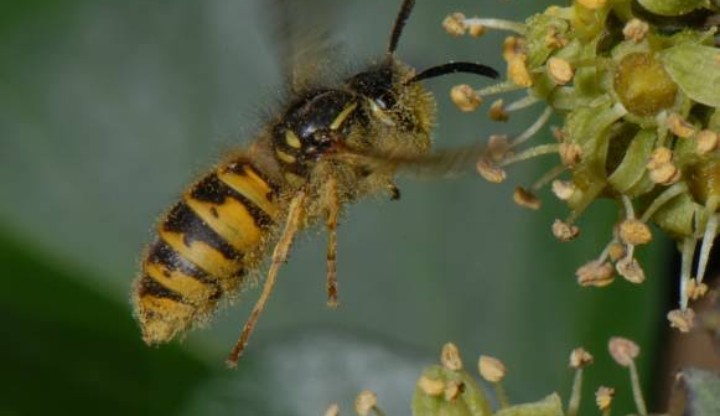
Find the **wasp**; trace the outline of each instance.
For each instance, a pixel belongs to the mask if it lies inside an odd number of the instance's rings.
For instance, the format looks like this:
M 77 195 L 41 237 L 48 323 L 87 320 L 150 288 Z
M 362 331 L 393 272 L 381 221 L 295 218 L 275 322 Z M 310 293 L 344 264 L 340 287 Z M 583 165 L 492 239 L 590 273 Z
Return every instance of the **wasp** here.
M 260 132 L 249 147 L 228 157 L 189 187 L 158 223 L 156 238 L 146 249 L 132 295 L 135 315 L 148 345 L 164 343 L 209 319 L 221 300 L 241 289 L 249 273 L 259 270 L 271 251 L 270 263 L 261 293 L 227 362 L 234 366 L 243 352 L 276 282 L 279 269 L 286 260 L 297 231 L 323 222 L 328 234 L 326 287 L 328 306 L 338 305 L 336 266 L 336 236 L 338 220 L 344 205 L 366 196 L 385 193 L 395 200 L 400 196 L 393 179 L 400 167 L 442 166 L 447 158 L 431 150 L 431 138 L 435 117 L 435 100 L 419 81 L 456 72 L 472 73 L 495 78 L 499 73 L 487 66 L 470 62 L 450 62 L 417 72 L 394 57 L 400 36 L 414 6 L 414 0 L 404 0 L 394 22 L 385 56 L 365 69 L 329 86 L 293 87 L 290 97 L 277 114 Z

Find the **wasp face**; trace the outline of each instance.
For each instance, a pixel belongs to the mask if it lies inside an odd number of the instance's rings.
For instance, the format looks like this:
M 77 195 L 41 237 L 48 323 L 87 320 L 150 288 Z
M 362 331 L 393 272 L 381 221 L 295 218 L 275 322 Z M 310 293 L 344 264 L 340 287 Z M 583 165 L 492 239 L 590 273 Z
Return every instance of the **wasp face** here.
M 377 68 L 357 74 L 349 80 L 348 84 L 350 88 L 359 94 L 365 97 L 380 109 L 384 110 L 388 110 L 395 106 L 396 102 L 395 94 L 393 90 L 393 77 L 394 73 L 392 69 L 389 65 L 384 65 Z
M 354 76 L 347 81 L 347 87 L 353 91 L 359 98 L 359 103 L 362 107 L 364 116 L 370 120 L 375 127 L 386 134 L 416 134 L 429 135 L 434 120 L 435 106 L 434 100 L 428 91 L 424 89 L 420 83 L 410 82 L 415 74 L 414 69 L 393 58 L 386 61 Z M 412 137 L 407 138 L 412 141 Z
M 397 93 L 394 87 L 396 81 L 394 78 L 397 72 L 391 67 L 391 64 L 384 64 L 380 66 L 358 74 L 351 78 L 348 82 L 348 87 L 354 91 L 359 95 L 365 98 L 371 116 L 377 119 L 387 126 L 396 126 L 398 120 L 393 115 L 396 109 L 398 102 Z

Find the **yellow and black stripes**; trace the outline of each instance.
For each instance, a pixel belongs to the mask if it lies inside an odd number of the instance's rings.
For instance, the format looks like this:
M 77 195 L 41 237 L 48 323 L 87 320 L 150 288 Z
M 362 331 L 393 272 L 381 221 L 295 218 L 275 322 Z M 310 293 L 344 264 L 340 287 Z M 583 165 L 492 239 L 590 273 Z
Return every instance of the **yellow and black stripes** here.
M 242 281 L 250 254 L 255 257 L 268 230 L 274 223 L 280 209 L 277 202 L 277 188 L 247 161 L 241 159 L 221 166 L 189 188 L 158 225 L 158 236 L 148 249 L 142 265 L 142 273 L 136 282 L 136 309 L 147 343 L 165 342 L 177 333 L 185 330 L 193 323 L 213 310 L 217 301 L 224 293 L 235 290 Z

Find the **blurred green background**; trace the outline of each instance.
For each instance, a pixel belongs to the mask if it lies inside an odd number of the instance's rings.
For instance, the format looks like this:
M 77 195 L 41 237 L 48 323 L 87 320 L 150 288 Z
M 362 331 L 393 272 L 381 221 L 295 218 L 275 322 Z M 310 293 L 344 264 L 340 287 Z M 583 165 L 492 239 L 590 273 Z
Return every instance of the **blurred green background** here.
M 413 386 L 423 367 L 435 361 L 444 342 L 455 341 L 472 370 L 480 353 L 501 357 L 509 369 L 506 387 L 513 402 L 536 400 L 556 390 L 567 400 L 572 375 L 566 364 L 571 349 L 583 345 L 597 357 L 585 385 L 585 410 L 593 409 L 594 390 L 601 384 L 617 387 L 617 413 L 633 412 L 626 370 L 610 363 L 605 342 L 614 334 L 631 338 L 641 344 L 644 388 L 651 392 L 663 321 L 667 244 L 658 240 L 640 253 L 650 280 L 638 288 L 620 280 L 606 290 L 581 289 L 575 284 L 574 269 L 598 254 L 610 237 L 617 209 L 611 202 L 594 206 L 581 222 L 582 238 L 568 245 L 557 242 L 549 232 L 553 219 L 566 216 L 566 209 L 545 191 L 543 210 L 533 213 L 512 204 L 512 185 L 530 183 L 556 161 L 533 161 L 513 170 L 506 184 L 492 185 L 472 174 L 451 180 L 400 179 L 401 201 L 367 200 L 350 207 L 339 231 L 340 310 L 325 308 L 324 274 L 325 238 L 313 230 L 300 238 L 237 371 L 226 370 L 223 361 L 244 323 L 258 290 L 247 291 L 239 305 L 221 310 L 210 328 L 194 331 L 184 341 L 152 350 L 143 345 L 129 307 L 129 290 L 143 246 L 151 240 L 154 222 L 192 179 L 206 170 L 225 150 L 247 145 L 261 115 L 276 101 L 283 82 L 263 0 L 105 0 L 36 0 L 5 3 L 0 18 L 0 255 L 4 283 L 0 295 L 0 415 L 70 414 L 321 415 L 330 402 L 338 402 L 348 415 L 356 392 L 367 388 L 376 391 L 387 414 L 408 414 Z M 499 50 L 504 34 L 492 33 L 480 39 L 449 37 L 439 23 L 451 11 L 521 19 L 545 7 L 550 1 L 453 0 L 446 2 L 419 0 L 400 45 L 399 58 L 419 68 L 452 60 L 478 60 L 504 70 Z M 399 1 L 314 2 L 303 0 L 309 13 L 327 17 L 352 64 L 368 62 L 383 52 Z M 490 124 L 482 111 L 468 115 L 456 111 L 447 97 L 450 86 L 463 81 L 482 87 L 488 81 L 460 74 L 426 83 L 437 96 L 440 110 L 436 147 L 451 147 L 472 143 L 496 132 L 518 133 L 542 111 L 541 106 L 516 114 L 509 124 Z

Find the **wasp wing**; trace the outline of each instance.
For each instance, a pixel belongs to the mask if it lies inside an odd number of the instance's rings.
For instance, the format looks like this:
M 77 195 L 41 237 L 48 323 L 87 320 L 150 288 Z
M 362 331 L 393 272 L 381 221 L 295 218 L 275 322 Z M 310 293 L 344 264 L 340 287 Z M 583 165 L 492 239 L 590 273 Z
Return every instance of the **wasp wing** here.
M 337 4 L 326 0 L 309 0 L 305 1 L 289 0 L 270 0 L 267 16 L 270 21 L 268 26 L 270 33 L 278 50 L 278 59 L 284 74 L 293 92 L 299 92 L 319 84 L 327 85 L 328 77 L 334 77 L 333 71 L 337 71 L 341 45 L 332 35 L 336 33 L 337 11 Z
M 475 167 L 487 154 L 488 150 L 486 144 L 476 144 L 457 148 L 437 150 L 429 154 L 410 154 L 403 152 L 361 152 L 350 149 L 344 149 L 337 152 L 333 157 L 346 163 L 367 167 L 375 171 L 384 171 L 390 173 L 405 173 L 417 176 L 428 177 L 450 177 L 465 173 Z

